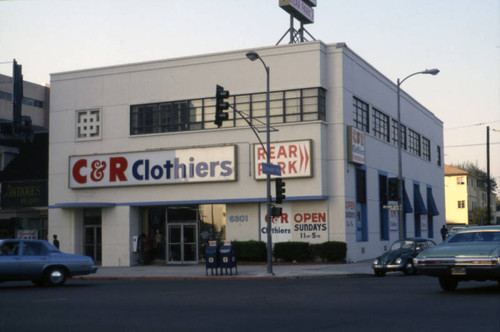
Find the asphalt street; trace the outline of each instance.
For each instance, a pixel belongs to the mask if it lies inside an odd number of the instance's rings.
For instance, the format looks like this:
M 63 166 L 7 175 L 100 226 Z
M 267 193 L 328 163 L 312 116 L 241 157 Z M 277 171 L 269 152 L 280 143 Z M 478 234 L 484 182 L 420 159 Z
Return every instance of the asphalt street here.
M 214 331 L 428 331 L 465 331 L 498 332 L 500 328 L 500 287 L 491 282 L 465 282 L 456 292 L 448 293 L 441 290 L 436 279 L 423 276 L 405 276 L 401 274 L 394 274 L 383 278 L 368 275 L 303 278 L 256 279 L 152 280 L 69 280 L 65 286 L 53 288 L 38 288 L 27 282 L 4 283 L 0 287 L 0 331 L 191 331 L 195 330 Z

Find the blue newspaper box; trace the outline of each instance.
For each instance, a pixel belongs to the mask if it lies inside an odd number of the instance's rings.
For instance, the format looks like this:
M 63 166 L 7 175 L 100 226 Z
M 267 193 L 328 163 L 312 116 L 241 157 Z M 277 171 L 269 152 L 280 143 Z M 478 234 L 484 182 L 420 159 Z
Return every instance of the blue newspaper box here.
M 211 276 L 212 275 L 214 274 L 214 270 L 215 268 L 215 273 L 217 276 L 218 274 L 218 269 L 219 261 L 218 252 L 218 248 L 215 241 L 210 241 L 208 246 L 205 247 L 205 255 L 206 271 L 206 275 L 208 275 L 208 271 L 210 268 L 211 272 Z
M 226 241 L 219 249 L 219 257 L 220 263 L 221 275 L 225 272 L 226 276 L 228 273 L 228 269 L 230 274 L 231 276 L 232 274 L 232 269 L 234 268 L 237 275 L 237 265 L 235 248 L 231 245 L 229 241 Z

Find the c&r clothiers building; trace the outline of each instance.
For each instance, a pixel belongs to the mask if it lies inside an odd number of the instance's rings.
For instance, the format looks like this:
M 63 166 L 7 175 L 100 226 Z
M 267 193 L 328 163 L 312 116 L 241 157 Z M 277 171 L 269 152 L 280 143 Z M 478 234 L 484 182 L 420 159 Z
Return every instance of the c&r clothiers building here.
M 265 176 L 262 171 L 265 153 L 246 121 L 230 108 L 228 120 L 219 129 L 215 124 L 215 88 L 218 83 L 231 92 L 229 102 L 258 128 L 266 121 L 266 73 L 261 64 L 248 61 L 247 50 L 220 53 L 52 74 L 51 80 L 49 195 L 49 235 L 58 234 L 62 250 L 90 255 L 105 266 L 125 266 L 137 264 L 137 238 L 144 233 L 150 240 L 152 258 L 167 264 L 197 262 L 207 240 L 215 237 L 230 240 L 266 240 Z M 330 44 L 314 42 L 255 49 L 270 68 L 271 162 L 281 166 L 287 197 L 283 204 L 283 215 L 273 220 L 272 241 L 303 241 L 318 243 L 332 240 L 347 242 L 347 260 L 354 261 L 375 257 L 399 237 L 397 214 L 387 209 L 388 179 L 398 175 L 397 86 L 342 43 Z M 401 92 L 401 104 L 403 132 L 404 222 L 402 230 L 406 236 L 438 237 L 444 218 L 443 124 L 437 117 L 406 93 Z

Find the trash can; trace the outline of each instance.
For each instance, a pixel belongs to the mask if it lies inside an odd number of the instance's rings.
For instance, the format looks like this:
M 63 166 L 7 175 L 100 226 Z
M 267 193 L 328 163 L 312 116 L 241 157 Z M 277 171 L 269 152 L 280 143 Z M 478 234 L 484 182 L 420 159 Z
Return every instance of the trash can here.
M 205 247 L 205 253 L 206 273 L 207 277 L 209 268 L 211 271 L 211 275 L 215 274 L 213 273 L 215 268 L 215 273 L 217 276 L 218 274 L 218 266 L 219 262 L 218 255 L 218 248 L 215 242 L 216 241 L 210 241 L 209 245 Z
M 219 255 L 221 274 L 221 276 L 225 270 L 225 272 L 226 276 L 228 273 L 228 269 L 231 276 L 232 274 L 232 269 L 234 268 L 237 275 L 237 265 L 235 248 L 229 243 L 224 243 L 219 249 Z

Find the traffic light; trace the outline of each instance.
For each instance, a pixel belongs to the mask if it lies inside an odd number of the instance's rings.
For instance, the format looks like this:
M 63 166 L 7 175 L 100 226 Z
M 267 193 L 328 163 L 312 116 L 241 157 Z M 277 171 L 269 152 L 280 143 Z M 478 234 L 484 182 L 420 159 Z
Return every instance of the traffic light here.
M 281 179 L 283 178 L 277 178 L 275 179 L 276 189 L 276 202 L 277 204 L 281 204 L 284 199 L 286 198 L 285 191 L 286 191 L 285 186 L 285 182 Z
M 228 102 L 224 100 L 230 96 L 229 91 L 225 90 L 222 86 L 217 85 L 216 88 L 216 111 L 214 123 L 215 124 L 220 128 L 222 125 L 223 121 L 228 120 L 229 114 L 226 112 L 222 112 L 228 109 L 230 107 L 229 102 Z
M 391 201 L 399 201 L 400 197 L 399 192 L 399 179 L 397 178 L 389 178 L 388 183 L 388 200 Z
M 271 207 L 271 213 L 272 217 L 278 217 L 282 215 L 282 209 L 281 207 L 277 207 L 273 205 Z

